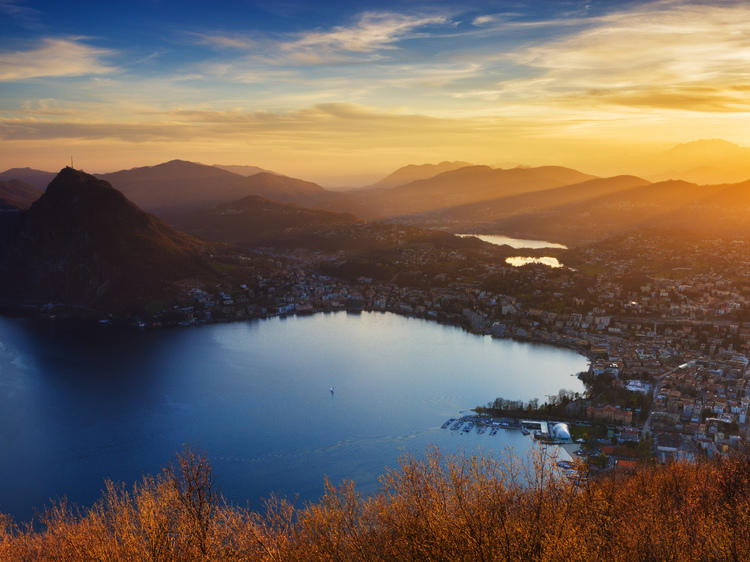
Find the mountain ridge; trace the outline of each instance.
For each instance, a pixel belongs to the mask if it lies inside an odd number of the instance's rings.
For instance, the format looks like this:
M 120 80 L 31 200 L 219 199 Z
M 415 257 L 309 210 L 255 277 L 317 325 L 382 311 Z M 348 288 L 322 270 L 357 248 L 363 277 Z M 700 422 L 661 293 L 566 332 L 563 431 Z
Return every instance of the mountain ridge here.
M 265 172 L 246 177 L 215 167 L 182 160 L 172 160 L 157 165 L 134 168 L 96 176 L 109 182 L 141 207 L 153 211 L 198 208 L 236 200 L 249 195 L 258 195 L 285 202 L 304 204 L 326 197 L 330 192 L 311 182 Z

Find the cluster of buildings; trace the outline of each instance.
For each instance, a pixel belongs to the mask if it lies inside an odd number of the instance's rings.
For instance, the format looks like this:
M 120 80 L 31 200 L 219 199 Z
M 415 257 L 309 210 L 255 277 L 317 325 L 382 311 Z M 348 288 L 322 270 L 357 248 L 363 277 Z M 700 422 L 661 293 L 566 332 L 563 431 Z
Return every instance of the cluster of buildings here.
M 653 238 L 633 235 L 617 241 L 570 252 L 575 268 L 551 268 L 540 265 L 510 267 L 497 248 L 476 247 L 469 250 L 437 244 L 402 242 L 383 251 L 366 253 L 307 251 L 296 250 L 268 257 L 279 260 L 272 272 L 234 286 L 190 289 L 179 304 L 157 314 L 147 322 L 160 325 L 201 323 L 336 310 L 367 310 L 388 311 L 461 326 L 475 333 L 546 343 L 575 349 L 590 358 L 589 377 L 604 377 L 621 392 L 613 396 L 641 395 L 652 398 L 650 409 L 638 411 L 628 401 L 591 402 L 581 409 L 581 415 L 596 422 L 619 427 L 620 436 L 636 427 L 638 436 L 651 438 L 656 454 L 666 457 L 714 454 L 742 448 L 749 437 L 745 376 L 750 349 L 750 290 L 750 268 L 745 243 L 685 242 L 682 251 Z

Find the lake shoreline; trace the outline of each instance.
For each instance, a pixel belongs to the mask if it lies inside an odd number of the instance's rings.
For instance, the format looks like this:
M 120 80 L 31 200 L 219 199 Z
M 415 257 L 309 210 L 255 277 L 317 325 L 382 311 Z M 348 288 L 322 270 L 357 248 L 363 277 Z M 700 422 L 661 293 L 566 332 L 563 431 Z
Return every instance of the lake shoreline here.
M 419 455 L 432 443 L 448 453 L 499 452 L 512 445 L 521 455 L 530 445 L 520 434 L 457 434 L 438 429 L 443 420 L 503 394 L 530 400 L 544 390 L 552 394 L 562 387 L 580 390 L 583 384 L 568 375 L 585 368 L 585 357 L 571 350 L 531 346 L 479 337 L 460 326 L 394 313 L 337 310 L 311 315 L 274 315 L 261 322 L 222 322 L 192 330 L 135 330 L 129 327 L 99 328 L 84 322 L 72 327 L 63 321 L 0 319 L 1 367 L 0 410 L 19 427 L 6 444 L 7 463 L 0 463 L 0 475 L 24 483 L 24 493 L 6 489 L 0 497 L 3 511 L 23 520 L 50 498 L 64 493 L 80 506 L 95 500 L 103 478 L 132 483 L 141 474 L 159 470 L 181 443 L 189 443 L 208 452 L 230 500 L 258 504 L 271 493 L 317 500 L 325 474 L 336 482 L 353 478 L 366 494 L 377 488 L 377 477 L 387 466 L 394 467 L 403 453 Z
M 352 314 L 366 313 L 390 313 L 406 318 L 426 320 L 441 325 L 458 328 L 470 334 L 480 336 L 489 336 L 494 339 L 545 345 L 577 352 L 590 362 L 594 359 L 589 349 L 564 342 L 543 340 L 543 338 L 525 337 L 516 335 L 506 336 L 499 336 L 486 332 L 474 330 L 467 322 L 435 317 L 428 314 L 420 315 L 395 309 L 370 307 L 354 308 L 318 307 L 302 312 L 280 313 L 250 316 L 244 318 L 216 319 L 209 321 L 198 321 L 187 324 L 178 322 L 171 323 L 157 323 L 138 325 L 131 319 L 115 319 L 105 324 L 97 315 L 87 316 L 60 316 L 47 314 L 29 306 L 20 306 L 12 312 L 0 305 L 0 316 L 12 318 L 28 318 L 46 323 L 55 324 L 71 323 L 84 326 L 97 327 L 101 329 L 152 330 L 163 330 L 189 328 L 204 326 L 248 322 L 275 318 L 302 317 L 341 312 Z

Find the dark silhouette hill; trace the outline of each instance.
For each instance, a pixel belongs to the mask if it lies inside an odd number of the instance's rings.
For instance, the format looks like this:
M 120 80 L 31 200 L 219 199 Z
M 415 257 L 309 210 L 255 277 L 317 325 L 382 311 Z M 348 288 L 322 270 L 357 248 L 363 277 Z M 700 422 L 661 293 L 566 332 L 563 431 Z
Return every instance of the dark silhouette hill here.
M 54 178 L 56 174 L 52 172 L 47 172 L 26 167 L 24 168 L 12 168 L 0 173 L 0 181 L 19 180 L 31 185 L 43 191 L 49 183 Z
M 35 201 L 42 195 L 42 191 L 30 184 L 20 180 L 10 180 L 4 181 L 0 180 L 0 209 L 5 208 L 27 209 Z
M 250 177 L 241 176 L 215 167 L 179 160 L 175 160 L 154 166 L 136 168 L 97 176 L 107 181 L 141 207 L 153 211 L 198 208 L 236 200 L 249 195 L 257 195 L 280 201 L 305 204 L 325 196 L 329 193 L 315 183 L 264 172 Z
M 391 217 L 419 213 L 517 194 L 577 183 L 596 177 L 572 169 L 555 166 L 532 168 L 495 169 L 485 166 L 469 166 L 439 174 L 428 179 L 420 180 L 389 189 L 372 189 L 349 193 L 326 204 L 327 209 L 351 212 L 369 219 Z
M 359 219 L 350 214 L 338 213 L 310 209 L 291 204 L 280 203 L 258 196 L 249 196 L 238 201 L 223 204 L 210 208 L 164 215 L 165 220 L 179 229 L 204 239 L 219 241 L 245 246 L 262 245 L 273 245 L 285 240 L 304 238 L 342 226 L 358 223 Z
M 134 300 L 157 298 L 170 293 L 172 281 L 206 272 L 207 268 L 201 254 L 202 242 L 188 235 L 177 232 L 152 215 L 144 212 L 108 183 L 83 172 L 66 167 L 51 182 L 43 196 L 21 215 L 14 232 L 7 243 L 3 263 L 4 273 L 1 281 L 4 298 L 13 297 L 32 302 L 60 302 L 88 307 L 126 305 Z
M 394 187 L 415 181 L 430 178 L 442 173 L 470 166 L 470 163 L 459 161 L 451 162 L 445 161 L 438 164 L 407 165 L 400 168 L 368 187 L 371 188 L 389 188 Z
M 460 231 L 465 230 L 487 229 L 494 231 L 493 222 L 516 215 L 520 215 L 540 211 L 558 206 L 580 202 L 631 188 L 650 184 L 647 180 L 634 176 L 618 176 L 609 178 L 599 178 L 571 185 L 513 195 L 425 213 L 408 217 L 410 222 L 445 227 Z

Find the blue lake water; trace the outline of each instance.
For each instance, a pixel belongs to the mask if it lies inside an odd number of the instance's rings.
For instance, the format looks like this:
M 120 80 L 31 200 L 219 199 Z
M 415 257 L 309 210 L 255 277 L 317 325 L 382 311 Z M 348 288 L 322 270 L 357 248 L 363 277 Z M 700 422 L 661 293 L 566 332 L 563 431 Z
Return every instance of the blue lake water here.
M 49 498 L 63 496 L 85 506 L 97 499 L 105 478 L 131 483 L 145 473 L 157 473 L 185 442 L 208 451 L 219 487 L 230 501 L 257 507 L 272 491 L 299 501 L 314 500 L 321 496 L 325 474 L 335 482 L 354 478 L 363 494 L 375 491 L 386 466 L 395 467 L 403 453 L 422 454 L 427 446 L 437 444 L 444 452 L 499 454 L 509 447 L 521 455 L 531 447 L 531 440 L 514 431 L 501 431 L 495 436 L 440 430 L 443 420 L 500 396 L 517 399 L 543 398 L 563 388 L 580 391 L 583 385 L 570 374 L 586 369 L 586 358 L 569 350 L 473 335 L 457 328 L 386 313 L 347 314 L 343 312 L 160 331 L 75 328 L 69 325 L 0 318 L 0 511 L 24 520 L 48 503 Z

